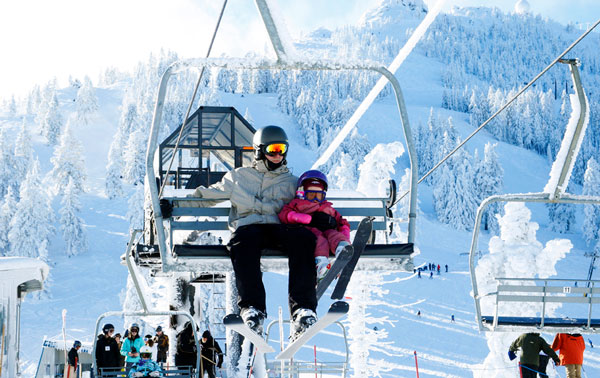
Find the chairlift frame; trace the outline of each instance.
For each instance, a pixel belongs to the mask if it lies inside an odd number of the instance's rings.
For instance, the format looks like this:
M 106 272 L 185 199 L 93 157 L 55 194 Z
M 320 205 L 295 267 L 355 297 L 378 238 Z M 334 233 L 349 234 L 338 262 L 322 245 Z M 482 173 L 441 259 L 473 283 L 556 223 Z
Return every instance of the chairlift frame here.
M 483 214 L 487 207 L 493 203 L 502 202 L 566 203 L 577 204 L 589 204 L 600 205 L 600 196 L 586 196 L 570 194 L 565 192 L 570 172 L 575 161 L 577 151 L 585 134 L 584 126 L 588 111 L 588 106 L 578 70 L 579 59 L 562 59 L 558 61 L 569 66 L 580 105 L 580 116 L 556 184 L 551 193 L 546 192 L 497 195 L 491 196 L 483 200 L 477 211 L 469 255 L 469 264 L 476 314 L 476 318 L 480 331 L 510 331 L 521 330 L 538 331 L 542 329 L 549 329 L 553 332 L 563 332 L 600 333 L 600 320 L 592 318 L 592 304 L 596 302 L 596 298 L 592 299 L 597 289 L 593 288 L 581 293 L 589 295 L 589 310 L 587 319 L 580 319 L 576 321 L 570 318 L 549 318 L 545 316 L 545 306 L 541 310 L 542 316 L 538 318 L 533 317 L 504 317 L 498 314 L 499 302 L 508 301 L 529 302 L 534 303 L 540 301 L 538 297 L 530 296 L 530 300 L 525 296 L 514 294 L 504 294 L 503 291 L 520 293 L 529 290 L 525 287 L 519 288 L 515 285 L 499 285 L 497 292 L 480 294 L 477 282 L 477 271 L 475 265 L 477 257 L 477 248 L 480 229 Z M 492 316 L 482 315 L 481 310 L 480 300 L 489 295 L 496 295 L 496 313 Z M 497 280 L 538 281 L 545 281 L 543 288 L 549 287 L 547 282 L 558 281 L 570 281 L 561 279 L 536 279 L 514 278 L 496 278 Z M 568 297 L 557 297 L 553 299 L 549 299 L 544 292 L 541 300 L 543 307 L 546 302 L 573 303 Z M 583 279 L 572 281 L 581 282 L 594 282 L 590 280 Z

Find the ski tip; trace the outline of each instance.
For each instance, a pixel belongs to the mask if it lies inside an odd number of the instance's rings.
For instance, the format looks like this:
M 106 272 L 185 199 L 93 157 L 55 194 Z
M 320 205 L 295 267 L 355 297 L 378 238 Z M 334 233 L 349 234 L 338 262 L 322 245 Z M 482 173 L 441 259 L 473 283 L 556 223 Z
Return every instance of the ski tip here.
M 223 319 L 223 324 L 225 325 L 229 324 L 233 324 L 242 323 L 243 322 L 240 316 L 236 314 L 227 314 Z
M 347 313 L 349 310 L 349 305 L 347 302 L 343 301 L 335 301 L 330 307 L 328 312 L 341 313 Z

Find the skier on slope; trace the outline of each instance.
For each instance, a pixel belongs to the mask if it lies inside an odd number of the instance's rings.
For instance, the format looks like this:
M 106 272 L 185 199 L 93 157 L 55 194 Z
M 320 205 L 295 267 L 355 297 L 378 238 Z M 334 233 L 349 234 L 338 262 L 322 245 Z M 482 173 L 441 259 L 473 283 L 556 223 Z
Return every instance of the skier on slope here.
M 279 215 L 281 222 L 287 224 L 305 224 L 317 238 L 315 252 L 314 251 L 317 276 L 317 283 L 325 276 L 332 265 L 328 259 L 331 251 L 335 257 L 345 248 L 353 248 L 350 244 L 350 227 L 348 221 L 341 216 L 332 206 L 331 202 L 325 200 L 328 187 L 328 181 L 325 174 L 317 170 L 309 170 L 301 175 L 297 184 L 296 198 L 284 206 Z M 323 214 L 330 216 L 324 218 L 331 223 L 325 228 L 312 227 L 313 218 L 323 217 Z
M 298 178 L 293 176 L 287 167 L 288 139 L 284 130 L 277 126 L 268 126 L 257 130 L 253 138 L 255 157 L 252 167 L 243 167 L 227 172 L 221 181 L 207 188 L 199 186 L 192 196 L 216 200 L 209 203 L 197 201 L 196 206 L 209 206 L 227 199 L 231 200 L 231 210 L 229 216 L 229 227 L 232 233 L 228 248 L 236 278 L 236 285 L 239 297 L 240 315 L 246 324 L 256 332 L 262 334 L 263 323 L 266 316 L 266 304 L 265 293 L 260 266 L 261 252 L 263 248 L 280 249 L 289 257 L 289 307 L 295 332 L 300 332 L 316 322 L 316 308 L 317 304 L 315 286 L 316 278 L 313 253 L 315 246 L 315 236 L 305 228 L 294 225 L 282 225 L 277 216 L 283 205 L 294 198 Z M 161 202 L 161 211 L 164 217 L 169 217 L 172 205 L 164 198 Z M 315 222 L 314 226 L 318 228 L 331 223 L 327 215 Z

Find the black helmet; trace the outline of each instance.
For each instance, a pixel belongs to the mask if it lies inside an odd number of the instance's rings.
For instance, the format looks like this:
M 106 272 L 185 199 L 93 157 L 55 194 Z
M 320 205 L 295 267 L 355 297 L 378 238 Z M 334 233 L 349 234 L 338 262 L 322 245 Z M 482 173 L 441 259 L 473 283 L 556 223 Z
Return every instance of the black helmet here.
M 82 345 L 80 341 L 76 340 L 73 345 L 74 348 L 81 347 L 81 345 Z
M 104 334 L 106 334 L 111 330 L 115 331 L 114 330 L 114 326 L 112 324 L 108 323 L 104 325 L 102 330 Z
M 254 135 L 253 140 L 253 147 L 255 151 L 255 160 L 261 160 L 265 159 L 264 148 L 269 145 L 275 143 L 283 143 L 288 145 L 288 138 L 285 132 L 280 126 L 271 125 L 258 129 Z M 287 149 L 283 154 L 284 158 L 287 153 Z
M 130 330 L 136 329 L 139 335 L 140 328 L 138 324 L 136 323 L 132 323 L 129 329 L 130 333 L 132 331 Z

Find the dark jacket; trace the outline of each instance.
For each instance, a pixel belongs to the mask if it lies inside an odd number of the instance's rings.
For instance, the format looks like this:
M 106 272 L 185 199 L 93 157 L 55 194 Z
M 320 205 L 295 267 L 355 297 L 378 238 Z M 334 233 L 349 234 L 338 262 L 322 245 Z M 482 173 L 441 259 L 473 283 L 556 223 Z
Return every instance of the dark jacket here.
M 97 341 L 96 346 L 95 354 L 97 366 L 100 368 L 109 367 L 116 367 L 123 366 L 119 364 L 120 362 L 120 349 L 115 339 L 111 337 L 100 334 Z
M 160 362 L 166 362 L 166 359 L 169 346 L 169 339 L 167 335 L 163 332 L 160 336 L 156 336 L 155 338 L 157 345 L 158 350 L 157 357 L 157 361 Z
M 68 364 L 71 366 L 77 367 L 78 363 L 78 352 L 76 348 L 74 346 L 68 353 Z
M 206 338 L 206 342 L 201 342 L 201 350 L 202 362 L 203 366 L 207 367 L 207 364 L 213 365 L 216 363 L 217 367 L 221 368 L 223 361 L 223 353 L 218 343 L 211 335 Z
M 177 336 L 177 348 L 175 358 L 175 362 L 176 366 L 196 366 L 197 356 L 197 352 L 192 326 L 190 322 L 187 322 L 185 328 Z
M 509 349 L 515 353 L 520 348 L 522 351 L 520 359 L 521 364 L 539 366 L 539 355 L 540 351 L 544 351 L 549 356 L 558 364 L 559 358 L 546 341 L 537 333 L 526 333 L 519 336 L 511 345 Z

